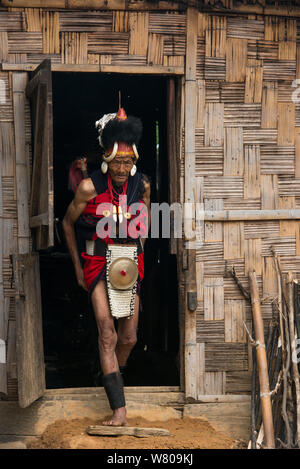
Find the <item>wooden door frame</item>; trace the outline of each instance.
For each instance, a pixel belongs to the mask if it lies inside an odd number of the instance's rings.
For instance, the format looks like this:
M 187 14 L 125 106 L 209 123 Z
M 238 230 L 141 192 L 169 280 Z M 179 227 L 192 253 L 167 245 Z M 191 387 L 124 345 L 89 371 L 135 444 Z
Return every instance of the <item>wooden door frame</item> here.
M 162 77 L 167 76 L 173 83 L 173 91 L 174 93 L 172 107 L 175 111 L 174 128 L 174 133 L 168 143 L 169 184 L 171 179 L 171 174 L 176 175 L 176 184 L 175 181 L 170 195 L 172 199 L 170 203 L 176 202 L 180 203 L 180 147 L 180 141 L 181 129 L 184 124 L 184 120 L 182 104 L 184 89 L 183 77 L 184 71 L 184 67 L 160 67 L 156 66 L 152 67 L 130 67 L 120 66 L 116 67 L 112 66 L 101 66 L 79 65 L 51 64 L 51 71 L 62 72 L 90 72 L 111 73 L 131 75 L 153 75 Z M 180 255 L 182 252 L 182 240 L 178 239 L 176 243 L 172 243 L 171 252 L 177 256 L 178 305 L 179 335 L 180 386 L 169 386 L 168 390 L 178 391 L 179 387 L 184 392 L 184 366 L 185 362 L 184 353 L 184 340 L 185 335 L 183 318 L 185 309 L 184 300 L 180 287 L 183 283 L 183 278 L 184 274 L 181 268 L 182 259 Z M 28 72 L 32 71 L 38 66 L 31 64 L 6 64 L 5 69 L 16 70 L 25 70 Z M 152 387 L 149 385 L 149 392 L 152 392 Z M 157 386 L 157 390 L 165 387 Z

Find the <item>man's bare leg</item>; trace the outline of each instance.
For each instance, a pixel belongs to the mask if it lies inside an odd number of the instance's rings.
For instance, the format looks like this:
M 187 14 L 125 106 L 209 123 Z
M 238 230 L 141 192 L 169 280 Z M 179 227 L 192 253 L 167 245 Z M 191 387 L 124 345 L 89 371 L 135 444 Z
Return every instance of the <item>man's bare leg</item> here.
M 136 343 L 137 339 L 137 335 L 136 333 L 138 324 L 139 306 L 139 295 L 136 295 L 135 302 L 134 314 L 129 318 L 120 318 L 118 321 L 118 332 L 117 336 L 118 338 L 116 348 L 116 354 L 118 361 L 119 366 L 125 366 L 132 349 Z
M 106 282 L 102 280 L 97 283 L 92 294 L 92 302 L 98 329 L 99 336 L 98 339 L 100 355 L 100 361 L 103 374 L 107 374 L 120 371 L 115 351 L 117 340 L 117 334 L 115 330 L 113 317 L 110 312 L 106 289 Z M 124 426 L 128 425 L 126 418 L 126 406 L 114 410 L 111 419 L 103 422 L 103 425 Z

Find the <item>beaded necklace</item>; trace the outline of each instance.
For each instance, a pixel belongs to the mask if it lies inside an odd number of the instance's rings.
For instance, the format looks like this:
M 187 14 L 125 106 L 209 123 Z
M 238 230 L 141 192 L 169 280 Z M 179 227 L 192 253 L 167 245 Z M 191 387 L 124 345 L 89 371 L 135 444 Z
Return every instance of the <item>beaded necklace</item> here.
M 122 206 L 121 208 L 120 201 L 120 196 L 122 196 L 126 195 L 128 183 L 128 178 L 127 180 L 124 184 L 122 188 L 122 192 L 120 193 L 114 188 L 110 174 L 108 172 L 107 180 L 108 184 L 108 188 L 111 198 L 113 206 L 113 218 L 116 222 L 118 218 L 121 224 L 123 220 Z
M 112 203 L 117 206 L 119 206 L 119 197 L 125 195 L 126 195 L 128 183 L 128 180 L 126 181 L 122 187 L 122 192 L 120 193 L 113 187 L 113 183 L 110 174 L 108 174 L 108 189 L 111 196 Z

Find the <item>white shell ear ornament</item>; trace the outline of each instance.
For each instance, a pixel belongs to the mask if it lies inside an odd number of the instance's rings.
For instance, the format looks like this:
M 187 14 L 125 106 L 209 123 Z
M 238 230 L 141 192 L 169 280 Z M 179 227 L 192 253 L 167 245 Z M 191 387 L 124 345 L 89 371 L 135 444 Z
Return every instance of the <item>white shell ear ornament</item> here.
M 101 165 L 101 170 L 103 174 L 106 174 L 108 169 L 108 165 L 104 160 Z
M 137 170 L 137 168 L 135 164 L 134 164 L 132 168 L 131 167 L 130 175 L 133 176 L 134 176 Z

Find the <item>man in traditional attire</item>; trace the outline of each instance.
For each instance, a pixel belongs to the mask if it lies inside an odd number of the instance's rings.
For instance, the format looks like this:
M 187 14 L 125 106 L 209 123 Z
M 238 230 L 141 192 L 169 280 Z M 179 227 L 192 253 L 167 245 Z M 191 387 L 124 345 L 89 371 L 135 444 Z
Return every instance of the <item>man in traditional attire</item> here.
M 148 232 L 150 221 L 150 183 L 146 176 L 136 171 L 136 162 L 139 156 L 137 148 L 142 132 L 142 124 L 139 118 L 126 115 L 124 109 L 120 108 L 117 114 L 104 115 L 96 124 L 99 134 L 99 142 L 104 150 L 101 168 L 92 173 L 90 178 L 82 179 L 76 191 L 75 196 L 68 208 L 63 221 L 65 236 L 74 266 L 78 284 L 88 291 L 92 302 L 99 334 L 98 340 L 103 383 L 113 414 L 111 418 L 102 424 L 106 425 L 127 425 L 124 391 L 123 373 L 130 353 L 136 342 L 136 333 L 138 322 L 140 288 L 144 273 L 144 245 Z M 86 247 L 80 258 L 76 242 L 75 222 L 77 233 L 85 241 Z M 114 326 L 114 318 L 118 319 L 118 332 Z

